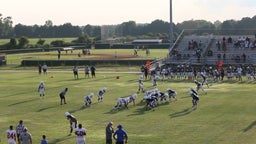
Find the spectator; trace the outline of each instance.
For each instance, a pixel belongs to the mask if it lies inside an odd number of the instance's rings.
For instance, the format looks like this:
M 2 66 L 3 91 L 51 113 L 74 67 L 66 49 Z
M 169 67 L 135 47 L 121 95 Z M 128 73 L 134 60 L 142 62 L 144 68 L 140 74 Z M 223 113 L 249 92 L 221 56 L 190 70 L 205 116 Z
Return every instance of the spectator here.
M 113 124 L 113 122 L 109 122 L 107 126 L 106 127 L 106 144 L 112 144 L 112 135 L 114 132 L 114 130 L 112 126 Z
M 78 79 L 78 67 L 76 66 L 74 66 L 73 70 L 74 78 L 77 79 Z
M 113 137 L 116 141 L 116 144 L 126 144 L 128 140 L 128 136 L 125 130 L 124 131 L 122 125 L 118 125 L 117 128 L 119 129 L 115 131 L 113 135 Z
M 43 71 L 46 76 L 47 73 L 47 66 L 44 62 L 43 69 Z
M 46 135 L 42 135 L 42 137 L 41 144 L 48 144 L 48 142 L 46 138 Z
M 96 69 L 94 66 L 91 66 L 90 71 L 91 69 L 91 74 L 92 78 L 95 78 L 96 77 L 95 73 Z
M 61 53 L 60 49 L 58 49 L 58 60 L 60 60 L 60 57 Z
M 23 120 L 20 120 L 17 126 L 16 127 L 17 138 L 19 142 L 19 137 L 24 130 L 25 126 L 23 124 Z
M 84 71 L 85 73 L 85 78 L 89 78 L 89 70 L 90 72 L 89 66 L 86 66 Z
M 246 62 L 246 54 L 244 53 L 242 54 L 243 62 Z
M 226 54 L 224 52 L 223 57 L 224 62 L 226 59 Z
M 38 72 L 40 76 L 42 72 L 42 67 L 40 63 L 38 66 Z
M 19 138 L 20 144 L 32 144 L 32 137 L 30 133 L 29 133 L 27 128 L 25 126 L 23 133 L 22 132 Z
M 150 55 L 150 51 L 148 47 L 146 50 L 146 56 L 149 56 Z

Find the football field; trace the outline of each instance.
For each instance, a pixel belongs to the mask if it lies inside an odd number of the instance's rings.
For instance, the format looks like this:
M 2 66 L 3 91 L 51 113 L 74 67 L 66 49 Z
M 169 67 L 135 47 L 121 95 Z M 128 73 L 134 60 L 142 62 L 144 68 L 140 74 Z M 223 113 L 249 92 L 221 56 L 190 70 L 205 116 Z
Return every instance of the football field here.
M 87 131 L 86 140 L 88 144 L 105 144 L 105 129 L 106 125 L 109 121 L 113 121 L 115 130 L 118 124 L 122 124 L 128 135 L 128 144 L 219 144 L 251 144 L 256 143 L 256 139 L 255 135 L 256 129 L 256 110 L 255 80 L 248 81 L 244 79 L 242 82 L 225 80 L 224 82 L 214 83 L 208 89 L 205 85 L 206 95 L 199 91 L 200 98 L 197 110 L 193 110 L 189 91 L 190 87 L 195 87 L 194 81 L 182 80 L 175 80 L 157 81 L 158 89 L 164 93 L 168 87 L 174 89 L 178 94 L 177 96 L 178 100 L 171 103 L 161 103 L 153 110 L 145 110 L 145 103 L 141 101 L 144 95 L 141 92 L 136 99 L 136 106 L 133 106 L 131 102 L 128 109 L 122 109 L 118 111 L 111 111 L 115 105 L 118 97 L 125 97 L 137 92 L 138 87 L 139 67 L 136 73 L 96 72 L 96 78 L 84 78 L 84 74 L 81 68 L 79 72 L 79 79 L 75 81 L 72 71 L 49 71 L 47 75 L 42 74 L 38 75 L 37 71 L 10 71 L 4 70 L 0 71 L 0 127 L 1 133 L 0 135 L 1 143 L 7 143 L 6 132 L 10 125 L 16 126 L 20 120 L 24 120 L 24 124 L 32 135 L 33 143 L 36 144 L 40 143 L 41 135 L 46 135 L 50 144 L 75 144 L 75 134 L 69 135 L 69 122 L 63 113 L 69 112 L 77 118 L 79 123 L 83 124 Z M 40 98 L 37 90 L 40 81 L 44 81 L 46 88 L 46 94 L 44 98 Z M 90 107 L 84 107 L 83 97 L 91 93 L 95 93 Z M 67 104 L 60 105 L 59 93 L 66 88 L 69 89 L 66 96 Z M 104 95 L 103 102 L 97 103 L 97 92 L 104 87 L 108 89 Z M 144 80 L 144 89 L 149 90 L 153 89 L 151 80 Z

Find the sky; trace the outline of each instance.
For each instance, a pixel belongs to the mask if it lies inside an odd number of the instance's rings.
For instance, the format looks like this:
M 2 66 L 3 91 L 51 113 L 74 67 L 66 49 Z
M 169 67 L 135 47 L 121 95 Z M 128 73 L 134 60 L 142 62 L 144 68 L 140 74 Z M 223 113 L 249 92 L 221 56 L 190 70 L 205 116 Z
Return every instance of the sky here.
M 93 25 L 111 25 L 120 24 L 124 22 L 133 21 L 137 23 L 150 23 L 157 19 L 169 22 L 170 18 L 170 0 L 0 0 L 1 5 L 0 8 L 0 14 L 4 17 L 11 16 L 14 25 L 18 24 L 18 23 L 26 25 L 44 25 L 47 20 L 51 20 L 54 25 L 61 25 L 66 23 L 70 23 L 73 25 L 83 26 L 88 24 Z M 173 21 L 175 24 L 190 20 L 206 20 L 212 22 L 218 20 L 222 22 L 229 19 L 240 20 L 244 17 L 249 17 L 251 18 L 256 15 L 256 0 L 172 0 L 173 10 Z

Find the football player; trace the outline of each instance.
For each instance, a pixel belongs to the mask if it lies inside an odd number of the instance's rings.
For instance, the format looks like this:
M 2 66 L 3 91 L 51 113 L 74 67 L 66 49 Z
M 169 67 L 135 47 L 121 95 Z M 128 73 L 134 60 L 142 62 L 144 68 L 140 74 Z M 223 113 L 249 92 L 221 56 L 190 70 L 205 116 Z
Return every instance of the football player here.
M 107 89 L 108 88 L 104 87 L 98 92 L 97 96 L 98 94 L 98 102 L 102 102 L 104 93 L 105 93 Z

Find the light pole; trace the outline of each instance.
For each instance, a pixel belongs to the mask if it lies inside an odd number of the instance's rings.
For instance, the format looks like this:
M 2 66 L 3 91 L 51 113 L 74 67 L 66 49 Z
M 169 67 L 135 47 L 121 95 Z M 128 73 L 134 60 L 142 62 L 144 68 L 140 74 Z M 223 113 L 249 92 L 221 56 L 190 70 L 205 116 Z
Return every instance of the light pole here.
M 170 39 L 170 46 L 169 50 L 171 51 L 173 46 L 173 26 L 172 13 L 172 0 L 170 0 L 170 29 L 169 32 L 170 32 L 169 36 L 170 34 L 169 39 L 170 37 L 169 41 Z

